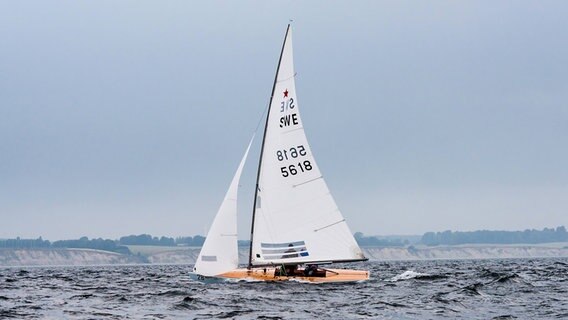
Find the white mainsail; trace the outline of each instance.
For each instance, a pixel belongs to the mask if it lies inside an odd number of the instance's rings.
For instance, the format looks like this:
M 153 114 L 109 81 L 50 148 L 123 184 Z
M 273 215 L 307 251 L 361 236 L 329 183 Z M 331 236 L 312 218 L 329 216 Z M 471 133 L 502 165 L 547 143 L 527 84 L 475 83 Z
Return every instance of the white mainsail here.
M 204 276 L 214 276 L 238 268 L 238 262 L 237 220 L 237 199 L 239 180 L 249 151 L 254 137 L 253 137 L 250 142 L 233 178 L 229 188 L 211 226 L 194 267 L 194 272 Z
M 251 261 L 251 265 L 278 264 L 286 264 L 349 261 L 366 260 L 329 191 L 315 160 L 305 135 L 299 111 L 299 106 L 296 93 L 291 30 L 289 26 L 285 37 L 268 115 L 259 172 L 256 205 L 254 214 Z

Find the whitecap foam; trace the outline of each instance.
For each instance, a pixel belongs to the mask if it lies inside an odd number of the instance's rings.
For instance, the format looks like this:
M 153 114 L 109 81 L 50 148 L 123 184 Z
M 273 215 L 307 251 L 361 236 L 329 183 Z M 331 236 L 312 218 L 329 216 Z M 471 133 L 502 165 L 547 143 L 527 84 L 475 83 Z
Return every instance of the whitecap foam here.
M 399 281 L 412 279 L 420 277 L 424 277 L 431 276 L 430 274 L 416 272 L 412 270 L 408 270 L 400 274 L 395 276 L 390 279 L 384 281 L 394 282 Z

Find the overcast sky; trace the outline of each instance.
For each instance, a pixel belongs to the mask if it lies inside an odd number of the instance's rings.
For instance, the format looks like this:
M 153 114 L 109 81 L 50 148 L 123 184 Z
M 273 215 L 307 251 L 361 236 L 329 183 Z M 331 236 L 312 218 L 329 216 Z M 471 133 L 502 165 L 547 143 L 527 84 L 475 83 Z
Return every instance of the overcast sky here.
M 412 234 L 448 230 L 517 230 L 568 225 L 568 2 L 562 1 L 341 1 L 1 1 L 0 6 L 0 238 L 41 236 L 51 240 L 77 238 L 81 236 L 111 238 L 140 233 L 170 236 L 204 234 L 212 220 L 244 150 L 268 102 L 286 25 L 293 18 L 297 95 L 306 133 L 324 176 L 352 231 L 369 235 Z M 241 181 L 239 233 L 242 240 L 248 237 L 258 143 Z

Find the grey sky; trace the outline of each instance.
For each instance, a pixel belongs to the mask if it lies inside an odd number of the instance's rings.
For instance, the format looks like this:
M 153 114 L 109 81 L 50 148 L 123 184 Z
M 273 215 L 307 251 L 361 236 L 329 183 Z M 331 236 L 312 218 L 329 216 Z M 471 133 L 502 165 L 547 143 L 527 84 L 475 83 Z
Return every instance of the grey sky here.
M 568 3 L 561 1 L 382 2 L 284 1 L 167 1 L 1 1 L 0 10 L 0 237 L 42 237 L 53 240 L 83 236 L 116 238 L 122 235 L 145 233 L 170 236 L 204 234 L 215 213 L 249 139 L 268 101 L 280 48 L 288 19 L 293 19 L 298 98 L 306 131 L 319 165 L 351 229 L 369 234 L 420 234 L 427 231 L 493 229 L 515 230 L 568 224 L 568 19 Z M 240 238 L 247 238 L 255 165 L 249 163 L 242 180 Z

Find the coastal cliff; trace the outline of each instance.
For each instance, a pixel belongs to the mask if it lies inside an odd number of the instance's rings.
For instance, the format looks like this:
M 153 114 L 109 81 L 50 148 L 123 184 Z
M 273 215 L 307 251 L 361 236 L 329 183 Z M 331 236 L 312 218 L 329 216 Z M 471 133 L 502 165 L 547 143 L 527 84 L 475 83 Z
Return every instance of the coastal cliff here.
M 521 258 L 568 257 L 568 244 L 550 244 L 549 246 L 545 245 L 470 245 L 448 246 L 439 246 L 429 247 L 425 246 L 417 247 L 412 246 L 405 248 L 379 247 L 374 248 L 370 247 L 362 249 L 370 260 L 428 260 L 451 259 L 496 259 Z
M 42 266 L 65 265 L 93 265 L 116 264 L 131 264 L 144 262 L 144 259 L 138 256 L 126 255 L 107 251 L 88 249 L 0 249 L 0 266 Z
M 139 250 L 135 247 L 131 247 L 132 255 L 128 255 L 105 251 L 85 249 L 0 249 L 0 266 L 38 266 L 61 265 L 97 265 L 120 264 L 138 264 L 142 263 L 159 264 L 193 264 L 198 256 L 200 248 L 178 247 L 144 247 L 144 250 Z M 568 242 L 542 245 L 473 245 L 420 247 L 364 247 L 363 250 L 366 256 L 372 261 L 413 260 L 462 259 L 544 258 L 549 257 L 568 257 Z M 246 263 L 248 255 L 247 248 L 240 248 L 239 253 L 240 263 Z

